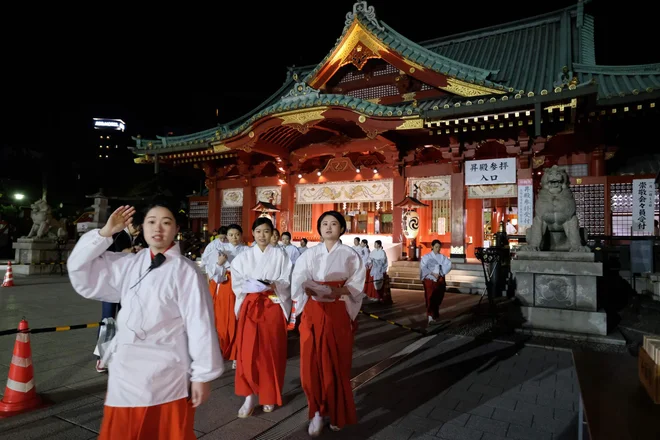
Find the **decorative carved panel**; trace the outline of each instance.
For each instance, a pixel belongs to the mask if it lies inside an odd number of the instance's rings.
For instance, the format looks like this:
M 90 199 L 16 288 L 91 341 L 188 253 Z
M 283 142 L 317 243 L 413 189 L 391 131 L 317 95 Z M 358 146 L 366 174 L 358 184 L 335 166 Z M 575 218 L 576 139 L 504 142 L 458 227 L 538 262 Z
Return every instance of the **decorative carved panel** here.
M 333 158 L 329 160 L 326 166 L 322 172 L 324 173 L 331 172 L 357 171 L 349 157 L 341 157 L 339 158 Z
M 234 188 L 230 189 L 222 189 L 222 207 L 239 207 L 243 205 L 243 188 Z
M 451 200 L 451 176 L 435 176 L 437 177 L 417 178 L 409 178 L 409 196 L 415 196 L 415 186 L 417 186 L 416 197 L 421 200 Z
M 256 187 L 256 193 L 257 201 L 269 202 L 275 205 L 281 204 L 281 186 L 268 186 L 266 187 Z
M 322 203 L 363 202 L 387 201 L 391 202 L 393 197 L 393 179 L 382 179 L 384 180 L 370 181 L 338 182 L 334 182 L 319 184 L 300 184 L 296 185 L 296 203 L 302 203 L 318 204 Z

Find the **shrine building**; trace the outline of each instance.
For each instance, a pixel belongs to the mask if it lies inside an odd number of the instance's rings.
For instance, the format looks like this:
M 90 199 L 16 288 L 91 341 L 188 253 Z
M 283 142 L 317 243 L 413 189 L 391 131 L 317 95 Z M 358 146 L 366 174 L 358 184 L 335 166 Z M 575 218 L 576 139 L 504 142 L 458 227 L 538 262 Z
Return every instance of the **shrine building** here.
M 419 43 L 411 41 L 377 18 L 374 8 L 359 0 L 348 13 L 338 42 L 316 66 L 289 68 L 282 86 L 247 115 L 201 132 L 153 139 L 135 138 L 136 162 L 154 166 L 197 167 L 205 171 L 208 197 L 195 201 L 195 210 L 210 230 L 232 223 L 241 224 L 249 241 L 249 226 L 261 213 L 253 208 L 263 201 L 276 206 L 276 227 L 291 232 L 295 242 L 303 237 L 317 242 L 316 219 L 325 210 L 335 209 L 345 214 L 352 235 L 384 238 L 391 246 L 406 240 L 401 221 L 405 210 L 396 206 L 409 195 L 427 205 L 416 208 L 419 219 L 416 242 L 425 254 L 434 238 L 442 240 L 444 253 L 459 261 L 474 257 L 474 248 L 488 244 L 501 221 L 511 222 L 513 238 L 531 224 L 531 207 L 524 204 L 537 189 L 543 168 L 556 165 L 564 168 L 570 177 L 581 225 L 592 236 L 630 235 L 632 220 L 632 179 L 656 175 L 609 175 L 605 172 L 627 146 L 624 132 L 644 136 L 658 119 L 657 101 L 660 96 L 660 65 L 603 66 L 596 63 L 593 19 L 584 3 L 535 17 Z

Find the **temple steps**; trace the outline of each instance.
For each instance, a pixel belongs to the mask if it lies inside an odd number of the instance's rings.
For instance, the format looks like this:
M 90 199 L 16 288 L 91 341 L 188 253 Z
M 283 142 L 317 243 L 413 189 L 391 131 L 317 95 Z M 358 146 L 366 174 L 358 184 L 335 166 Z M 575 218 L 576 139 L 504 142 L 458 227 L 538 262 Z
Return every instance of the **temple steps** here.
M 448 292 L 472 294 L 481 294 L 486 287 L 483 274 L 483 270 L 480 264 L 460 263 L 452 263 L 452 269 L 445 279 Z M 419 278 L 419 262 L 413 261 L 397 261 L 392 264 L 388 271 L 392 288 L 423 291 L 423 286 L 422 282 Z

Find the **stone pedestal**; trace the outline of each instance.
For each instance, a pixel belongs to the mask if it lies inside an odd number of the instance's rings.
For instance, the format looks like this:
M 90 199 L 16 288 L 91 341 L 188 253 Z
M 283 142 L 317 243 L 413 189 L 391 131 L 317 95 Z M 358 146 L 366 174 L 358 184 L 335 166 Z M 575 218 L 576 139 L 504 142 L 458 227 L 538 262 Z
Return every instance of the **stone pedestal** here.
M 73 240 L 68 241 L 64 249 L 61 254 L 60 260 L 60 254 L 57 248 L 57 242 L 49 239 L 23 238 L 19 238 L 12 246 L 15 251 L 15 259 L 12 263 L 13 274 L 25 275 L 44 274 L 51 273 L 54 264 L 58 264 L 62 261 L 66 262 L 69 255 L 75 244 Z
M 607 335 L 606 313 L 597 310 L 597 277 L 602 276 L 602 264 L 594 261 L 595 257 L 594 253 L 582 252 L 524 252 L 517 252 L 515 258 L 511 262 L 511 271 L 516 281 L 516 296 L 521 303 L 522 316 L 526 321 L 522 326 L 528 328 L 565 331 L 588 334 Z

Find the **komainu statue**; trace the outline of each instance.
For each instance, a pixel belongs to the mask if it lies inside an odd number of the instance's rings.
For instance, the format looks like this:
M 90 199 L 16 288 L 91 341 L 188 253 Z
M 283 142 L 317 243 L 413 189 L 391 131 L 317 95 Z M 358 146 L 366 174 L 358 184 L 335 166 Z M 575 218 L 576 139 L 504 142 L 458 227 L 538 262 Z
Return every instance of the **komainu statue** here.
M 31 217 L 33 224 L 27 238 L 47 239 L 51 239 L 55 240 L 60 239 L 66 239 L 68 235 L 66 231 L 66 220 L 58 221 L 52 217 L 51 209 L 45 200 L 41 199 L 31 205 Z
M 546 169 L 541 181 L 541 185 L 535 207 L 535 214 L 532 226 L 528 230 L 526 236 L 527 245 L 520 250 L 528 251 L 558 251 L 581 252 L 591 252 L 591 249 L 583 245 L 574 197 L 569 185 L 569 177 L 567 173 L 556 166 Z

